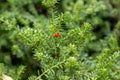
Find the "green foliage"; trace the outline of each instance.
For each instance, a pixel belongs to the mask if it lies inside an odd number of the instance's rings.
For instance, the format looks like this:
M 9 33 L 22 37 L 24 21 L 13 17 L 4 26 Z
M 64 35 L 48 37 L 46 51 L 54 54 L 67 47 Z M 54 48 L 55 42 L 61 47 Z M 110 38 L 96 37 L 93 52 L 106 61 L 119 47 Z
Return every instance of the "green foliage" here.
M 14 80 L 120 80 L 120 59 L 120 18 L 120 0 L 25 0 L 0 0 L 0 58 L 0 79 L 3 79 L 3 75 L 9 76 Z M 59 35 L 56 36 L 57 32 Z

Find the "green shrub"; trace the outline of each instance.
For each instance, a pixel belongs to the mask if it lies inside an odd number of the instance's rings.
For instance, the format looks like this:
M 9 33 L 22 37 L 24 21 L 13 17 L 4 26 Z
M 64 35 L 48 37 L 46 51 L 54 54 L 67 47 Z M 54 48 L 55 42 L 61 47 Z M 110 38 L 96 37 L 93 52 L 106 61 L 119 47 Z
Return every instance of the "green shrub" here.
M 0 58 L 0 78 L 4 80 L 9 77 L 15 80 L 120 80 L 120 60 L 119 62 L 120 56 L 120 0 L 25 0 L 0 0 Z

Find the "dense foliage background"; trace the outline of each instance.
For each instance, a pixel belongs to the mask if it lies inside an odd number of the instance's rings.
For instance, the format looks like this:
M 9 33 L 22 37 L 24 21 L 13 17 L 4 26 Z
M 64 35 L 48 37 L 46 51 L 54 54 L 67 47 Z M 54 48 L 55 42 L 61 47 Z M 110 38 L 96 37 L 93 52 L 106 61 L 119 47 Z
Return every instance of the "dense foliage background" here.
M 3 80 L 60 80 L 120 80 L 120 0 L 0 0 L 0 79 Z

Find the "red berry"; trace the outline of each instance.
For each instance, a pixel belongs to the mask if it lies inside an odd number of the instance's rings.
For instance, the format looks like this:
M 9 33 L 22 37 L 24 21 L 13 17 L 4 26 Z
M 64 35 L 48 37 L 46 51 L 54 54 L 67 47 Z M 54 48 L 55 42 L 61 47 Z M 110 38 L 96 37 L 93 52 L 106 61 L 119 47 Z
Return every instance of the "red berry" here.
M 59 33 L 55 33 L 55 35 L 53 35 L 57 38 L 61 36 L 60 35 Z

